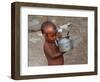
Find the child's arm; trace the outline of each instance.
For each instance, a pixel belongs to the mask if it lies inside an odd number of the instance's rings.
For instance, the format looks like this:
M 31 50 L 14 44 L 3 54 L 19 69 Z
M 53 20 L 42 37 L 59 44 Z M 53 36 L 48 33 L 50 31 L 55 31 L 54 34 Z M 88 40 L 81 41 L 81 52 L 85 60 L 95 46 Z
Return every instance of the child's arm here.
M 60 56 L 61 55 L 63 54 L 60 52 L 56 52 L 58 53 L 53 52 L 49 47 L 50 46 L 45 45 L 44 48 L 44 52 L 47 57 L 52 58 L 56 58 Z

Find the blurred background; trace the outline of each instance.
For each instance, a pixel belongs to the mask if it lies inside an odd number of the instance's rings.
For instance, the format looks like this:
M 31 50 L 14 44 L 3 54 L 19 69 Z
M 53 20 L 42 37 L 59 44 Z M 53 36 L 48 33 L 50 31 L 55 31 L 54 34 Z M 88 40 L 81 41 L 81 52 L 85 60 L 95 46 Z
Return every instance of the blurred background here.
M 74 17 L 54 16 L 32 15 L 28 15 L 28 66 L 45 66 L 47 65 L 47 61 L 43 51 L 44 38 L 43 37 L 40 30 L 41 26 L 41 25 L 43 22 L 48 20 L 53 22 L 57 27 L 60 26 L 61 26 L 68 23 L 68 22 L 72 23 L 72 27 L 69 36 L 70 34 L 70 37 L 73 43 L 73 48 L 69 51 L 64 54 L 64 64 L 66 65 L 81 64 L 85 64 L 89 62 L 87 62 L 88 60 L 88 56 L 87 52 L 88 46 L 87 47 L 88 43 L 87 43 L 88 41 L 87 37 L 88 27 L 88 18 L 86 17 Z

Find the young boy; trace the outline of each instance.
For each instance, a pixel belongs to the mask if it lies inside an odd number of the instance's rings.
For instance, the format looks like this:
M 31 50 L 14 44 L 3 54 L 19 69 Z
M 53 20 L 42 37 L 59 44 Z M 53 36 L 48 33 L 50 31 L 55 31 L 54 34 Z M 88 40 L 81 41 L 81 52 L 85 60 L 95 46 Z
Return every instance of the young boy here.
M 44 22 L 41 26 L 41 31 L 45 39 L 44 45 L 43 49 L 44 47 L 44 52 L 48 62 L 48 65 L 63 65 L 64 63 L 63 53 L 60 52 L 58 47 L 55 42 L 55 41 L 57 37 L 57 29 L 54 23 L 50 22 L 51 21 L 48 21 Z

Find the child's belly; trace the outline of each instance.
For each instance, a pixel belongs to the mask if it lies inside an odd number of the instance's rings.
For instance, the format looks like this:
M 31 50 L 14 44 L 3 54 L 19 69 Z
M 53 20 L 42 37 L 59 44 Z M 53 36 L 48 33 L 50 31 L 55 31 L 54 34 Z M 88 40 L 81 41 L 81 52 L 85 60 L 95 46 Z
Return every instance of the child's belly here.
M 53 59 L 49 58 L 47 58 L 48 62 L 48 65 L 64 65 L 64 60 L 63 55 L 61 55 L 58 57 Z

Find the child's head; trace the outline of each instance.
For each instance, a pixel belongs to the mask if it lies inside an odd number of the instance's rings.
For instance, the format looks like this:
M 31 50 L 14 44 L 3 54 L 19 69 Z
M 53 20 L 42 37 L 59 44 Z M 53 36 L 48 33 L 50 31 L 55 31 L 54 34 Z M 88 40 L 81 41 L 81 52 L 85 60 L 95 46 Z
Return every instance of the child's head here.
M 57 32 L 56 25 L 50 21 L 48 21 L 44 22 L 41 26 L 41 31 L 47 41 L 52 42 L 56 40 L 56 34 Z

